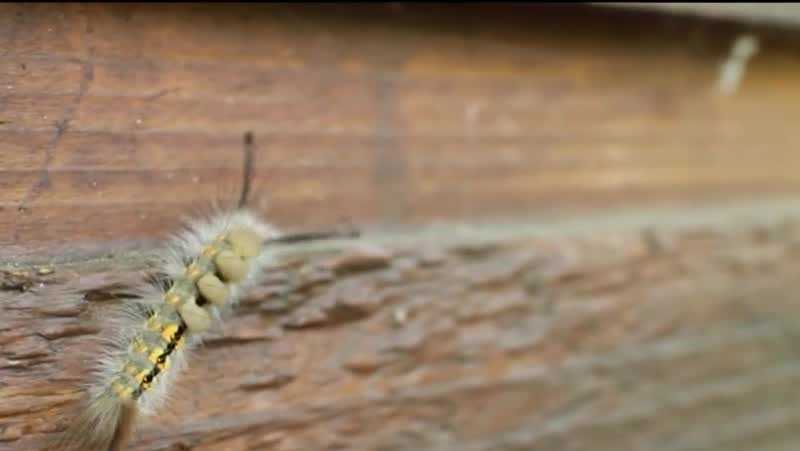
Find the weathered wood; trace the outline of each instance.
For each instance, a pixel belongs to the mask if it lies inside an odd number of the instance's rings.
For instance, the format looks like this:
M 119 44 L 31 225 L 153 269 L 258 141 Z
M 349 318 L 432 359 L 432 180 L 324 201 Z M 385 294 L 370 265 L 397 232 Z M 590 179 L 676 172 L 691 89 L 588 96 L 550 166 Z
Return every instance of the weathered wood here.
M 226 328 L 197 353 L 167 411 L 140 432 L 132 450 L 259 450 L 356 449 L 473 450 L 627 449 L 680 450 L 779 449 L 797 439 L 796 385 L 800 376 L 792 340 L 798 330 L 793 285 L 799 278 L 798 223 L 756 221 L 731 228 L 730 216 L 721 224 L 650 228 L 583 225 L 583 232 L 553 235 L 501 232 L 507 239 L 478 239 L 486 235 L 477 228 L 469 239 L 433 235 L 410 240 L 414 247 L 374 239 L 342 253 L 314 253 L 292 258 L 239 309 Z M 0 330 L 0 450 L 36 449 L 35 440 L 61 427 L 53 415 L 72 406 L 89 363 L 76 357 L 92 349 L 90 340 L 99 328 L 88 312 L 101 318 L 111 287 L 118 291 L 139 280 L 142 258 L 132 255 L 109 261 L 80 262 L 6 274 Z M 90 300 L 56 295 L 68 289 Z
M 269 198 L 269 213 L 281 226 L 313 227 L 347 218 L 362 224 L 417 224 L 440 220 L 470 220 L 624 206 L 712 202 L 797 194 L 800 181 L 792 118 L 800 116 L 800 67 L 794 35 L 747 27 L 762 38 L 761 50 L 750 62 L 740 89 L 730 97 L 716 95 L 719 66 L 743 27 L 585 7 L 379 5 L 375 6 L 197 5 L 61 5 L 7 4 L 0 6 L 0 78 L 0 242 L 4 259 L 90 247 L 99 241 L 151 238 L 177 225 L 179 213 L 217 197 L 232 198 L 240 185 L 241 135 L 248 129 L 257 133 L 255 188 Z
M 281 226 L 303 229 L 349 219 L 367 231 L 360 248 L 297 257 L 278 268 L 195 358 L 167 412 L 141 429 L 131 450 L 296 450 L 323 449 L 432 450 L 787 450 L 798 442 L 796 333 L 794 285 L 798 279 L 798 205 L 789 201 L 800 189 L 794 123 L 800 112 L 800 62 L 795 32 L 583 7 L 484 5 L 69 5 L 1 4 L 0 9 L 0 330 L 0 450 L 30 450 L 64 425 L 56 415 L 73 407 L 103 324 L 103 313 L 117 292 L 140 282 L 154 239 L 173 230 L 185 213 L 218 198 L 236 199 L 241 188 L 242 134 L 251 129 L 257 136 L 253 205 Z M 733 95 L 718 93 L 719 68 L 736 38 L 746 31 L 762 40 Z M 468 227 L 504 219 L 508 227 Z M 611 214 L 611 207 L 635 212 L 632 218 Z M 641 208 L 677 206 L 660 215 Z

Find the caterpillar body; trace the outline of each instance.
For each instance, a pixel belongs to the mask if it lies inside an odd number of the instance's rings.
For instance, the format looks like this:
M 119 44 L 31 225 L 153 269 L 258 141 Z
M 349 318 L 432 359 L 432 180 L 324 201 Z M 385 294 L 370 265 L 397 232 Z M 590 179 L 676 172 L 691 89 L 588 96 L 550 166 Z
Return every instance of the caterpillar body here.
M 158 267 L 163 276 L 143 288 L 137 299 L 126 302 L 120 314 L 111 320 L 114 334 L 104 352 L 87 391 L 88 397 L 84 410 L 52 447 L 58 450 L 119 450 L 130 434 L 135 417 L 140 413 L 146 415 L 154 413 L 163 402 L 173 380 L 185 364 L 187 353 L 201 342 L 204 334 L 238 302 L 246 290 L 259 282 L 264 269 L 271 259 L 263 244 L 278 236 L 277 231 L 246 210 L 238 209 L 232 212 L 218 213 L 207 220 L 190 224 L 184 232 L 172 237 Z

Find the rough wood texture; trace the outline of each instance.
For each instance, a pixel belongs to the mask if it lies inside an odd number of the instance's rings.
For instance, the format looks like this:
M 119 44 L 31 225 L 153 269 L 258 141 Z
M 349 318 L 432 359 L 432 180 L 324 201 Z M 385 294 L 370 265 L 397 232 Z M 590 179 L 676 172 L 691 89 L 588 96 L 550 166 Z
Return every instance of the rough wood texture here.
M 425 223 L 440 220 L 472 220 L 532 214 L 541 217 L 567 210 L 661 204 L 682 204 L 797 194 L 800 180 L 792 117 L 800 117 L 800 62 L 793 36 L 755 29 L 762 38 L 762 51 L 751 61 L 740 89 L 734 96 L 720 97 L 714 89 L 720 67 L 742 27 L 588 7 L 382 5 L 378 6 L 128 5 L 61 5 L 0 4 L 0 89 L 0 251 L 5 259 L 38 252 L 64 253 L 102 241 L 150 238 L 176 225 L 179 213 L 240 188 L 241 135 L 251 129 L 258 135 L 256 188 L 269 197 L 271 214 L 279 224 L 295 227 L 319 226 L 346 218 L 361 224 Z
M 384 450 L 457 451 L 566 450 L 795 450 L 798 444 L 796 314 L 800 226 L 783 218 L 800 217 L 798 205 L 779 201 L 800 191 L 794 118 L 800 117 L 800 65 L 796 34 L 747 27 L 762 40 L 737 92 L 725 97 L 716 91 L 720 65 L 743 26 L 585 7 L 377 5 L 368 6 L 134 5 L 63 5 L 1 4 L 0 9 L 0 360 L 0 450 L 37 450 L 39 441 L 62 427 L 55 414 L 74 405 L 101 323 L 97 321 L 115 293 L 140 280 L 152 239 L 174 229 L 183 213 L 218 197 L 235 198 L 241 185 L 242 133 L 251 129 L 257 136 L 255 189 L 268 196 L 270 217 L 283 227 L 308 228 L 348 219 L 369 230 L 360 248 L 298 257 L 279 268 L 196 357 L 169 412 L 141 430 L 131 450 Z M 512 225 L 489 234 L 461 237 L 457 225 L 511 219 Z M 750 212 L 747 222 L 732 214 L 711 214 L 729 201 Z M 626 207 L 650 219 L 636 222 L 610 214 L 609 207 Z M 638 209 L 677 206 L 669 215 L 652 217 Z M 407 227 L 396 235 L 370 233 L 387 225 Z M 444 222 L 441 231 L 426 236 L 418 226 Z M 554 218 L 576 214 L 571 224 Z
M 798 439 L 797 386 L 800 373 L 794 348 L 796 300 L 792 286 L 800 276 L 797 222 L 729 227 L 633 228 L 549 238 L 507 234 L 507 240 L 418 240 L 425 248 L 375 243 L 335 253 L 292 259 L 239 310 L 226 329 L 198 353 L 168 414 L 142 430 L 131 450 L 275 450 L 342 449 L 421 450 L 768 450 L 791 449 Z M 19 275 L 2 293 L 4 312 L 0 326 L 0 450 L 35 450 L 36 436 L 59 428 L 53 413 L 77 400 L 76 385 L 84 376 L 86 363 L 77 358 L 98 328 L 87 318 L 87 311 L 102 312 L 112 286 L 117 291 L 138 278 L 141 263 L 120 258 L 112 272 L 107 262 L 87 262 Z M 90 300 L 53 295 L 68 287 Z M 18 291 L 24 280 L 34 289 Z

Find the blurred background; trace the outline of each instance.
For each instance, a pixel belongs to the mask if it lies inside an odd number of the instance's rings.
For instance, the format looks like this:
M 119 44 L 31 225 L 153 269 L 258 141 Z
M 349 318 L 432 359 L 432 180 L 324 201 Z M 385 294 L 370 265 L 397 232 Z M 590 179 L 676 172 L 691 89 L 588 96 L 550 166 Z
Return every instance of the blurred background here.
M 255 133 L 253 207 L 287 230 L 309 230 L 351 221 L 366 233 L 360 245 L 339 256 L 312 257 L 290 267 L 302 279 L 287 302 L 266 285 L 241 309 L 234 326 L 215 339 L 187 376 L 187 385 L 203 384 L 204 397 L 178 396 L 173 415 L 143 429 L 132 449 L 253 450 L 335 449 L 428 450 L 791 450 L 800 444 L 796 391 L 800 370 L 793 347 L 799 262 L 800 164 L 796 123 L 800 115 L 800 7 L 789 4 L 328 4 L 324 5 L 172 4 L 7 4 L 0 6 L 0 277 L 4 315 L 0 320 L 0 404 L 0 436 L 0 449 L 32 449 L 34 439 L 59 429 L 48 415 L 77 398 L 73 389 L 83 370 L 67 358 L 94 329 L 82 325 L 85 301 L 71 303 L 33 286 L 97 294 L 143 267 L 137 255 L 179 224 L 184 215 L 211 201 L 237 199 L 242 186 L 243 133 Z

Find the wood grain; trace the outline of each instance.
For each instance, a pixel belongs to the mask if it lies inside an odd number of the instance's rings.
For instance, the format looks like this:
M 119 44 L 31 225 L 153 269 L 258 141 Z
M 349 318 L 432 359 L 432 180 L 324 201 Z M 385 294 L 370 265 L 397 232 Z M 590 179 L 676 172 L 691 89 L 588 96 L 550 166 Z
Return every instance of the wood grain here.
M 100 242 L 148 239 L 168 231 L 193 207 L 217 199 L 235 199 L 240 180 L 241 136 L 249 129 L 257 135 L 255 188 L 267 202 L 257 205 L 281 225 L 300 228 L 327 225 L 344 218 L 366 225 L 410 224 L 556 214 L 565 210 L 588 211 L 601 208 L 705 203 L 797 195 L 799 185 L 792 118 L 800 113 L 797 48 L 792 34 L 757 28 L 763 48 L 750 64 L 738 93 L 728 97 L 717 96 L 714 85 L 734 38 L 746 29 L 732 25 L 584 7 L 393 5 L 356 6 L 216 5 L 61 5 L 7 4 L 0 6 L 0 42 L 5 42 L 0 68 L 0 242 L 4 259 L 91 247 Z
M 741 223 L 735 226 L 728 220 L 685 226 L 599 228 L 592 222 L 569 234 L 500 233 L 506 239 L 480 239 L 480 228 L 467 240 L 454 235 L 404 236 L 405 246 L 388 237 L 290 258 L 245 302 L 223 332 L 216 334 L 195 356 L 166 412 L 141 428 L 131 450 L 301 450 L 310 449 L 519 450 L 579 449 L 706 450 L 784 449 L 797 440 L 796 386 L 800 373 L 792 344 L 798 328 L 792 284 L 798 279 L 800 229 L 795 221 Z M 5 272 L 0 329 L 0 450 L 28 450 L 65 424 L 55 416 L 74 407 L 93 349 L 93 339 L 102 329 L 102 311 L 113 301 L 108 297 L 141 279 L 142 259 L 117 255 L 113 261 L 90 261 Z
M 141 283 L 150 250 L 189 213 L 216 200 L 237 200 L 242 185 L 243 133 L 256 133 L 253 206 L 285 229 L 309 229 L 348 220 L 365 230 L 364 239 L 335 251 L 307 250 L 284 261 L 194 358 L 166 412 L 140 428 L 131 450 L 414 450 L 418 451 L 607 450 L 791 450 L 798 442 L 795 282 L 798 278 L 800 172 L 793 118 L 800 117 L 800 64 L 797 32 L 723 22 L 574 5 L 289 5 L 7 4 L 0 10 L 0 451 L 30 451 L 65 426 L 104 330 L 103 313 L 125 289 Z M 761 46 L 734 95 L 720 96 L 714 86 L 734 40 L 744 32 L 758 36 Z

